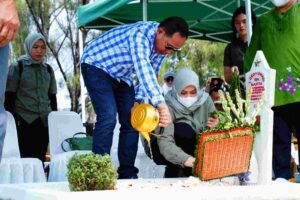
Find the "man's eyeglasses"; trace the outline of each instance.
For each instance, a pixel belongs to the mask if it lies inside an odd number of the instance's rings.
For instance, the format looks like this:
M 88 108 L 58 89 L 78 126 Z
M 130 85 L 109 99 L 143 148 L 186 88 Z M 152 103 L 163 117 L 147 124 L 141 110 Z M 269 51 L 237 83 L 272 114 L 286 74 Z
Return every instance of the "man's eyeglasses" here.
M 170 50 L 174 52 L 180 52 L 181 50 L 181 48 L 175 48 L 171 46 L 168 45 L 166 46 L 165 47 L 166 50 Z

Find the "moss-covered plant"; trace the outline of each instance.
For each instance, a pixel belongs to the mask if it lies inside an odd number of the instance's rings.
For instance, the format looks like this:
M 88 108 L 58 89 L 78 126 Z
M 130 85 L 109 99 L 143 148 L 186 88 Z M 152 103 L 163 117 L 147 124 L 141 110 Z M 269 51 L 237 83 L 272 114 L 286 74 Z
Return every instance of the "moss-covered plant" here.
M 116 182 L 117 178 L 117 174 L 116 170 L 113 166 L 111 157 L 109 155 L 105 155 L 101 156 L 97 154 L 89 154 L 77 155 L 75 154 L 69 161 L 67 166 L 68 170 L 68 174 L 67 175 L 69 183 L 69 187 L 71 191 L 79 191 L 102 190 L 110 190 L 115 189 Z

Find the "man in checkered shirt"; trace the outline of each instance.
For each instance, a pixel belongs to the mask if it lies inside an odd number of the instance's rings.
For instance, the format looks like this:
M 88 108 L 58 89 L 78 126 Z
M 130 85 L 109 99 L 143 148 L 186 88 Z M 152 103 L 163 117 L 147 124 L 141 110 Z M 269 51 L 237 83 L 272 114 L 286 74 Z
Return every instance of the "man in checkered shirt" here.
M 118 118 L 121 125 L 119 137 L 118 152 L 118 156 L 120 165 L 118 169 L 119 179 L 137 178 L 138 170 L 134 165 L 137 152 L 139 134 L 132 127 L 130 122 L 131 108 L 146 99 L 159 110 L 159 125 L 166 128 L 171 122 L 171 117 L 167 106 L 164 100 L 161 89 L 158 83 L 157 78 L 162 62 L 166 55 L 175 51 L 179 51 L 188 37 L 188 26 L 184 19 L 177 17 L 169 17 L 160 23 L 154 22 L 139 22 L 132 24 L 123 25 L 112 29 L 101 35 L 90 43 L 84 51 L 81 61 L 82 74 L 94 108 L 97 115 L 97 120 L 93 136 L 93 152 L 101 155 L 110 153 L 112 143 L 113 133 L 116 123 L 116 117 L 118 112 Z M 133 80 L 137 80 L 135 85 Z

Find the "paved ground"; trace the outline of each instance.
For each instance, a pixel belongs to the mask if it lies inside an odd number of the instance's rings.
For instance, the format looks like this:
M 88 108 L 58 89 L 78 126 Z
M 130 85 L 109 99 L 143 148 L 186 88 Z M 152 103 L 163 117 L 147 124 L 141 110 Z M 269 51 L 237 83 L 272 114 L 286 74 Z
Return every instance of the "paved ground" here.
M 163 178 L 164 170 L 165 166 L 156 165 L 145 153 L 140 139 L 139 141 L 138 152 L 135 164 L 136 166 L 139 170 L 139 175 L 138 173 L 139 178 Z M 120 125 L 118 124 L 117 123 L 114 133 L 113 143 L 111 153 L 115 166 L 119 166 L 117 155 L 117 148 L 119 132 Z

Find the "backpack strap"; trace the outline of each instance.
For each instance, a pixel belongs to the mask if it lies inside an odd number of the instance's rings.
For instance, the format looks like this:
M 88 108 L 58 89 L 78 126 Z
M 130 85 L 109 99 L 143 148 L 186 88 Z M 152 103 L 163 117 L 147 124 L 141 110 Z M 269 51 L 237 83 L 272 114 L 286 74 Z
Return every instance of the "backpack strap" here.
M 20 60 L 16 61 L 18 62 L 19 74 L 19 78 L 21 78 L 21 77 L 23 70 L 23 62 Z M 18 80 L 20 81 L 20 79 Z
M 47 70 L 51 78 L 51 76 L 52 70 L 50 65 L 46 63 L 44 64 L 47 66 Z
M 16 61 L 18 62 L 19 73 L 18 86 L 20 85 L 22 73 L 23 71 L 23 62 L 20 60 Z

